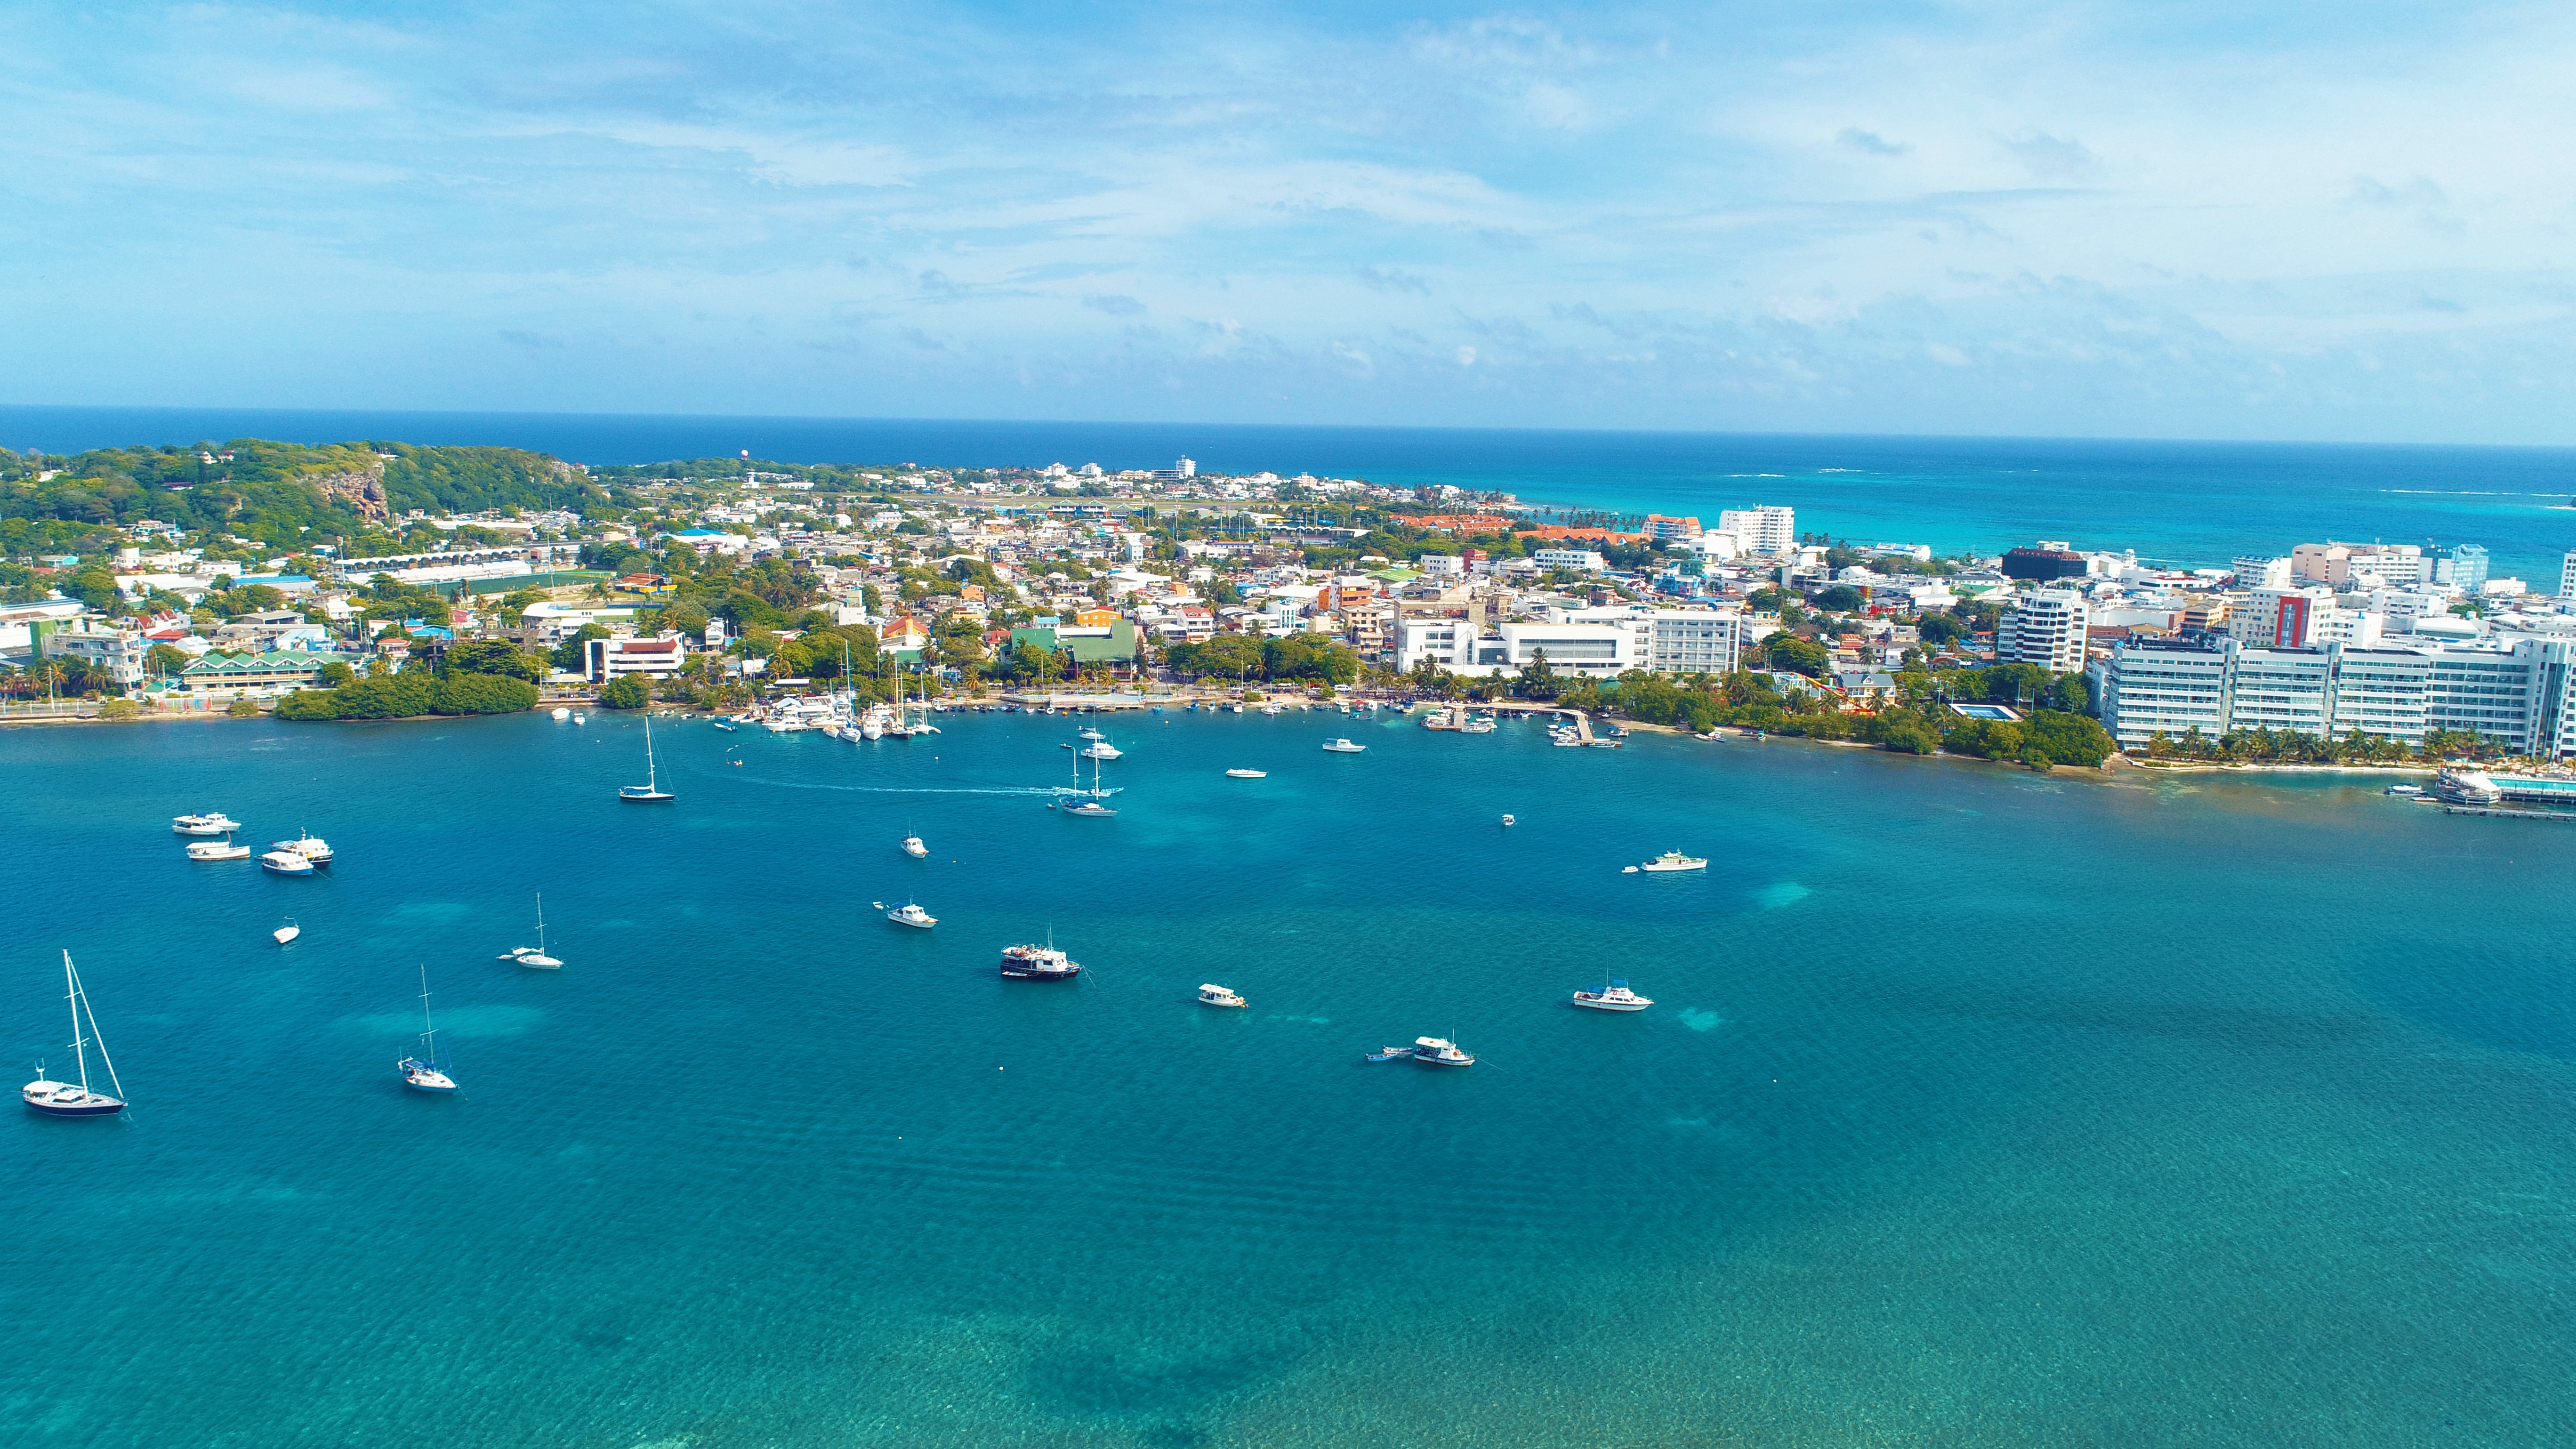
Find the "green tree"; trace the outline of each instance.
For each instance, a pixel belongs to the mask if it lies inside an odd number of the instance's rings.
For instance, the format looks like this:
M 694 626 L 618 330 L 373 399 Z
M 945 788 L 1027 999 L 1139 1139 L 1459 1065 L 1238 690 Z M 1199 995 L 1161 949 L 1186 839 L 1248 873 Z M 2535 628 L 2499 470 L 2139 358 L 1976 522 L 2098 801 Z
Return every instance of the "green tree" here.
M 144 661 L 146 669 L 155 675 L 168 676 L 180 673 L 192 662 L 191 657 L 183 651 L 167 643 L 159 643 L 152 646 L 146 653 Z
M 1830 655 L 1821 645 L 1786 632 L 1772 634 L 1762 642 L 1763 655 L 1772 668 L 1816 678 L 1823 676 L 1830 663 Z
M 557 671 L 576 672 L 587 668 L 586 645 L 589 640 L 610 637 L 610 630 L 595 624 L 585 624 L 551 650 L 550 661 Z
M 640 676 L 628 675 L 613 681 L 600 691 L 597 701 L 605 708 L 625 710 L 646 708 L 651 702 L 650 689 Z

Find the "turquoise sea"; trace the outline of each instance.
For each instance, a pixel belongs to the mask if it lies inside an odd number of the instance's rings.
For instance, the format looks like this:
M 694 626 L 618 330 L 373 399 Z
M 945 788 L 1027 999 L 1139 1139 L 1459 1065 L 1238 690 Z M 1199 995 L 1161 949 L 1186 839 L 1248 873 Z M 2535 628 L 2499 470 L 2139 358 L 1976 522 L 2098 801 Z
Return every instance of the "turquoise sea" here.
M 78 960 L 136 1110 L 123 1122 L 0 1119 L 14 1203 L 0 1254 L 0 1445 L 447 1446 L 2134 1445 L 2561 1446 L 2576 1439 L 2576 1021 L 2565 920 L 2576 833 L 2388 801 L 2367 778 L 2084 780 L 1821 746 L 1640 738 L 1621 751 L 1553 750 L 1530 724 L 1471 739 L 1363 717 L 1169 714 L 1116 720 L 1115 820 L 1057 817 L 1039 792 L 1071 773 L 1065 719 L 947 715 L 941 737 L 867 745 L 657 726 L 670 807 L 618 804 L 642 764 L 642 723 L 613 717 L 315 726 L 214 722 L 0 731 L 17 882 L 0 979 L 0 1055 L 64 1064 L 58 950 Z M 326 879 L 184 862 L 168 816 L 222 807 L 262 841 L 309 826 L 340 852 Z M 465 1092 L 436 1100 L 400 1088 L 424 963 Z M 1072 985 L 1000 982 L 997 949 L 1048 933 L 1090 969 Z M 1421 1034 L 1452 1034 L 1483 1060 L 1451 1075 L 1360 1056 Z M 1659 1003 L 1630 1018 L 1572 1011 L 1567 993 L 1618 974 Z M 493 957 L 529 938 L 539 890 L 562 972 L 526 973 Z M 1714 857 L 1706 876 L 1623 876 L 1618 867 L 1675 847 Z M 928 934 L 889 927 L 870 906 L 915 896 L 942 921 Z M 1194 1006 L 1202 980 L 1244 991 L 1248 1012 Z

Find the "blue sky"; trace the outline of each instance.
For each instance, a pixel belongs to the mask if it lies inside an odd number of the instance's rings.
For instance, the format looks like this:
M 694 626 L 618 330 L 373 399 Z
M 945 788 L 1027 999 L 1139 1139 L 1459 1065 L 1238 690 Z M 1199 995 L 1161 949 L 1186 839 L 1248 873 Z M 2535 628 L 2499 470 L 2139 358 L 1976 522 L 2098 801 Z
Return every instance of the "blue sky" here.
M 2576 9 L 2560 6 L 1826 3 L 1563 8 L 1199 5 L 16 6 L 0 11 L 2 399 L 15 402 L 764 413 L 2572 443 L 2576 428 Z

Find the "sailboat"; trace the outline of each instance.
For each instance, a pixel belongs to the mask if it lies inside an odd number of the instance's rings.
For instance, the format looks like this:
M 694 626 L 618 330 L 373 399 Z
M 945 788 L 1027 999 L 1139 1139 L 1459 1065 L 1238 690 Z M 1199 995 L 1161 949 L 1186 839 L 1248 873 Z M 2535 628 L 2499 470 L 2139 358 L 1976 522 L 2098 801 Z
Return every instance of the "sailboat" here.
M 458 1089 L 456 1083 L 441 1064 L 436 1046 L 434 1027 L 431 1022 L 424 964 L 421 968 L 422 999 L 424 1011 L 424 1028 L 421 1057 L 405 1057 L 397 1063 L 407 1086 L 420 1091 L 434 1093 L 452 1093 Z
M 86 1045 L 96 1044 L 117 1092 L 123 1091 L 98 1030 L 67 949 L 63 954 L 69 1003 L 75 1032 L 75 1048 L 80 1077 L 78 1083 L 49 1081 L 41 1064 L 38 1078 L 21 1089 L 25 1104 L 41 1112 L 58 1116 L 106 1116 L 121 1112 L 128 1104 L 118 1097 L 93 1092 L 86 1071 Z
M 1089 794 L 1090 798 L 1079 803 L 1060 806 L 1064 814 L 1081 817 L 1112 817 L 1118 812 L 1102 803 L 1103 793 L 1100 787 L 1100 775 L 1101 761 L 1096 755 L 1093 759 L 1094 769 L 1094 784 Z
M 546 952 L 544 923 L 542 913 L 542 894 L 537 895 L 537 929 L 539 944 L 536 948 L 518 947 L 503 955 L 500 959 L 511 960 L 524 967 L 545 970 L 560 969 L 563 963 Z
M 622 800 L 634 802 L 669 802 L 675 798 L 672 793 L 660 791 L 651 740 L 650 717 L 645 722 L 648 763 L 648 783 L 643 786 L 624 786 L 619 789 L 619 796 Z

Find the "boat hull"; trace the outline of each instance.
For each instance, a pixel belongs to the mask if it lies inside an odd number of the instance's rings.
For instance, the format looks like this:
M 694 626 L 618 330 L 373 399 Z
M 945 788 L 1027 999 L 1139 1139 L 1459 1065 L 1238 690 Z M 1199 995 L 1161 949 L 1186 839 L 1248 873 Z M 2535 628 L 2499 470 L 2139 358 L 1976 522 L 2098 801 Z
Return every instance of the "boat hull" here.
M 1578 994 L 1573 1000 L 1573 1005 L 1586 1009 L 1616 1012 L 1631 1012 L 1642 1011 L 1652 1004 L 1649 999 L 1631 1002 L 1612 1002 L 1588 999 Z
M 1053 981 L 1072 980 L 1080 974 L 1081 968 L 1076 966 L 1061 970 L 1043 970 L 1005 965 L 1000 968 L 1000 975 L 1006 979 Z
M 111 1116 L 123 1111 L 127 1104 L 114 1098 L 94 1095 L 75 1103 L 60 1103 L 22 1094 L 22 1099 L 30 1109 L 48 1116 L 71 1117 Z

